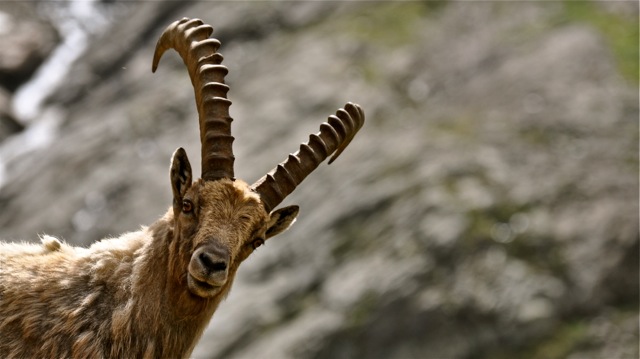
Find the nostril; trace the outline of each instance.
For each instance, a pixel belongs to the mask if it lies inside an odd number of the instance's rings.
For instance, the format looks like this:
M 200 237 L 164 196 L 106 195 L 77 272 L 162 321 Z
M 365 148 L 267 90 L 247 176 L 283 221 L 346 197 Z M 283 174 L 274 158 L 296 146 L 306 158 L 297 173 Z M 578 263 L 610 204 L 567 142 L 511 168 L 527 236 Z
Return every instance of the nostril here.
M 211 265 L 211 270 L 215 272 L 218 271 L 225 271 L 227 267 L 227 266 L 226 262 L 214 262 L 212 266 Z
M 199 254 L 199 259 L 205 268 L 211 272 L 223 271 L 227 269 L 227 264 L 225 261 L 215 260 L 208 254 L 205 252 L 203 252 Z

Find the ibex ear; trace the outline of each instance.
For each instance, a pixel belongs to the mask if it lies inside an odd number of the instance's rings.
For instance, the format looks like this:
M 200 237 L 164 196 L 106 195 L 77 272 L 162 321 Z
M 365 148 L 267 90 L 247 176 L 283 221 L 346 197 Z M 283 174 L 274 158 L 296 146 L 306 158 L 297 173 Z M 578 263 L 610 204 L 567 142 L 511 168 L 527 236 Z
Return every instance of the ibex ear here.
M 170 175 L 174 199 L 174 203 L 180 203 L 182 200 L 187 190 L 191 187 L 192 181 L 192 170 L 186 152 L 183 148 L 179 148 L 173 153 Z
M 269 226 L 266 232 L 266 238 L 272 237 L 283 232 L 287 229 L 294 223 L 299 212 L 299 207 L 295 205 L 291 206 L 285 207 L 275 210 L 270 213 L 270 217 Z

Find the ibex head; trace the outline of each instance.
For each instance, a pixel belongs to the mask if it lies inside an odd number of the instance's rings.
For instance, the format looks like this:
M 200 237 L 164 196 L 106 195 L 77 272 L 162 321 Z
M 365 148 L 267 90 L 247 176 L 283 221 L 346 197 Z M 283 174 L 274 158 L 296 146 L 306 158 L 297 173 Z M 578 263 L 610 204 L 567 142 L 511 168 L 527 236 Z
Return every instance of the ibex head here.
M 319 133 L 311 135 L 308 142 L 301 145 L 298 151 L 252 185 L 234 178 L 231 127 L 232 119 L 229 114 L 230 101 L 226 97 L 229 87 L 223 83 L 228 70 L 221 63 L 223 58 L 217 51 L 220 45 L 218 40 L 209 38 L 214 30 L 200 20 L 185 18 L 172 24 L 166 29 L 157 43 L 152 68 L 154 73 L 163 53 L 168 49 L 176 49 L 186 65 L 194 88 L 199 119 L 202 157 L 202 178 L 194 182 L 190 164 L 185 151 L 180 147 L 173 155 L 170 175 L 173 193 L 174 239 L 177 244 L 176 265 L 184 267 L 180 280 L 195 296 L 209 298 L 228 290 L 239 264 L 268 239 L 286 230 L 295 220 L 299 207 L 293 206 L 275 209 L 288 194 L 328 156 L 335 152 L 329 164 L 341 153 L 364 123 L 364 113 L 358 105 L 349 103 L 321 125 Z

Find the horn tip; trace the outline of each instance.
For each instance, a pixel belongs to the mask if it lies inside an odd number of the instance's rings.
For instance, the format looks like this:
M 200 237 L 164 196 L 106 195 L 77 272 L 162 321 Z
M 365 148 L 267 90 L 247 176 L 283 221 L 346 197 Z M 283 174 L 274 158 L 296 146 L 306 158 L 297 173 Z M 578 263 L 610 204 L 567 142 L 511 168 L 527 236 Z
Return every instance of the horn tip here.
M 155 47 L 152 65 L 152 74 L 156 71 L 160 60 L 165 51 L 170 47 L 166 43 L 167 39 L 175 29 L 177 27 L 189 21 L 202 21 L 198 19 L 192 20 L 184 16 L 182 19 L 175 21 L 168 26 L 162 33 Z
M 154 52 L 152 63 L 152 73 L 155 73 L 158 67 L 160 59 L 166 50 L 166 48 L 162 43 L 162 36 L 156 45 Z

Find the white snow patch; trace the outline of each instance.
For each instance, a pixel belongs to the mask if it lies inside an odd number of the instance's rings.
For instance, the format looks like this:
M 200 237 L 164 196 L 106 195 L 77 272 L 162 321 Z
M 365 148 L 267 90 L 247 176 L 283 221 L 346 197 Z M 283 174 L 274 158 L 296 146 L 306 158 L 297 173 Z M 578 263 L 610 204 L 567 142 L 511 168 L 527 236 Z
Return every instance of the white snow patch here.
M 57 137 L 57 131 L 62 121 L 64 114 L 61 109 L 54 107 L 50 107 L 41 115 L 39 120 L 28 127 L 22 132 L 8 138 L 0 144 L 0 189 L 4 184 L 8 177 L 7 172 L 10 162 L 20 156 L 40 148 L 46 147 L 52 143 Z
M 19 120 L 26 124 L 34 122 L 42 111 L 43 102 L 60 86 L 67 77 L 72 64 L 77 59 L 83 54 L 88 45 L 89 37 L 94 33 L 99 33 L 105 29 L 109 21 L 99 9 L 95 0 L 88 1 L 71 1 L 65 4 L 56 2 L 57 6 L 51 8 L 49 15 L 54 25 L 62 37 L 62 41 L 45 62 L 38 68 L 32 80 L 19 88 L 14 96 L 13 107 L 15 114 Z

